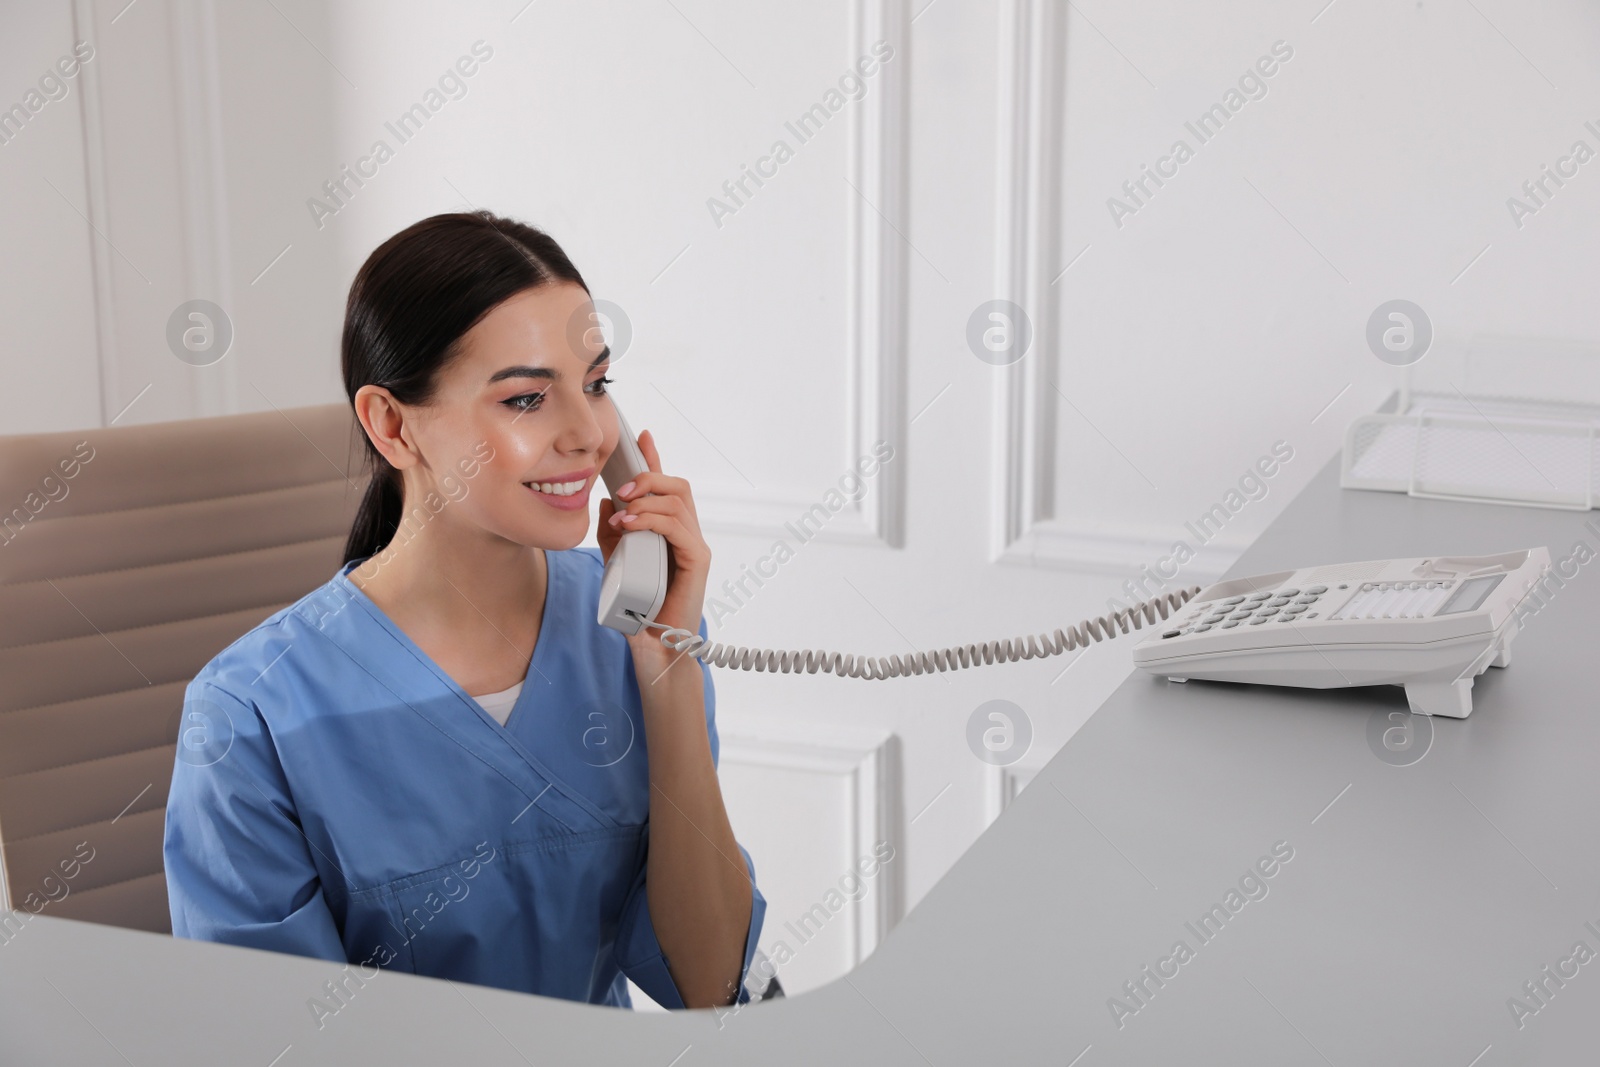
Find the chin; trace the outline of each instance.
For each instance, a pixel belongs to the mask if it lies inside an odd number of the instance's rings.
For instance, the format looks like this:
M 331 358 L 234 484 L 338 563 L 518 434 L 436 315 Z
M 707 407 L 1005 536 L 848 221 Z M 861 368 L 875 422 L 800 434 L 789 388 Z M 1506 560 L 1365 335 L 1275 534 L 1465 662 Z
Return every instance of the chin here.
M 553 529 L 547 525 L 538 532 L 528 531 L 523 535 L 515 539 L 529 547 L 537 547 L 552 551 L 565 551 L 583 544 L 589 533 L 589 524 L 586 517 L 580 521 L 576 520 L 568 527 L 561 529 Z
M 588 525 L 586 521 L 582 526 L 577 528 L 578 532 L 576 536 L 564 539 L 563 543 L 553 546 L 555 550 L 565 551 L 582 545 L 588 536 Z

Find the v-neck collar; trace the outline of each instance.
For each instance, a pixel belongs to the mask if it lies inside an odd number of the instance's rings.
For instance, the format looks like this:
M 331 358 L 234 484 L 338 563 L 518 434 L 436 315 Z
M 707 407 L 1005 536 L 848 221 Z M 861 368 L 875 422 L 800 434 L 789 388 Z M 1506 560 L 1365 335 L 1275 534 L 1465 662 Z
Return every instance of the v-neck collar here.
M 510 748 L 541 780 L 541 786 L 553 787 L 605 825 L 616 825 L 615 819 L 559 778 L 509 730 L 532 698 L 530 681 L 537 679 L 549 687 L 551 679 L 539 666 L 553 654 L 547 649 L 554 634 L 573 620 L 552 623 L 552 613 L 560 613 L 566 603 L 566 553 L 543 550 L 546 562 L 546 592 L 543 612 L 522 690 L 503 727 L 391 619 L 372 599 L 348 578 L 351 571 L 365 562 L 365 558 L 347 563 L 334 575 L 334 580 L 399 645 L 464 705 L 463 713 L 434 716 L 425 702 L 423 708 L 408 702 L 408 706 L 480 753 L 486 748 Z M 481 745 L 481 731 L 470 730 L 465 714 L 475 715 L 483 727 L 491 731 L 500 746 Z
M 342 566 L 335 577 L 387 631 L 470 707 L 476 709 L 482 718 L 498 731 L 507 729 L 523 703 L 522 698 L 529 688 L 527 684 L 537 674 L 548 686 L 551 680 L 539 668 L 541 653 L 547 645 L 546 636 L 552 629 L 549 622 L 552 607 L 561 602 L 555 591 L 559 567 L 548 550 L 540 549 L 545 561 L 546 587 L 539 628 L 530 660 L 525 667 L 522 683 L 523 687 L 504 727 L 489 716 L 456 679 L 443 669 L 369 597 L 349 577 L 350 572 L 364 563 L 365 559 L 352 561 Z
M 546 586 L 539 627 L 530 661 L 525 669 L 520 691 L 503 725 L 492 718 L 475 699 L 468 698 L 489 721 L 492 726 L 509 734 L 513 723 L 523 711 L 530 687 L 528 683 L 534 679 L 536 674 L 548 687 L 551 683 L 549 677 L 537 669 L 540 655 L 547 645 L 546 634 L 552 631 L 549 622 L 552 606 L 563 602 L 555 595 L 556 573 L 560 568 L 548 550 L 540 549 L 541 554 L 545 560 Z

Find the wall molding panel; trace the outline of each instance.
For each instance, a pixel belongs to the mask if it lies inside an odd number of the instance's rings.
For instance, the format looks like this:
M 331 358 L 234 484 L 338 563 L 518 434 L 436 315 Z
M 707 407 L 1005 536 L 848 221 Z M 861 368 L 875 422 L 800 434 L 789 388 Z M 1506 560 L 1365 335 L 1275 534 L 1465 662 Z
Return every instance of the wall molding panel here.
M 907 351 L 909 277 L 904 234 L 908 226 L 908 111 L 909 25 L 906 0 L 853 0 L 849 7 L 848 58 L 852 62 L 882 38 L 895 48 L 894 60 L 879 67 L 871 92 L 847 106 L 848 140 L 846 172 L 839 191 L 847 216 L 845 267 L 849 438 L 843 451 L 841 474 L 882 439 L 894 448 L 896 457 L 868 482 L 863 496 L 832 516 L 815 537 L 821 542 L 903 547 L 905 538 L 906 486 L 905 472 Z M 818 502 L 818 498 L 712 489 L 700 495 L 706 504 L 705 526 L 719 531 L 761 537 L 782 535 L 784 527 Z
M 176 86 L 178 162 L 183 185 L 183 264 L 188 299 L 210 299 L 237 318 L 231 275 L 232 235 L 227 202 L 224 142 L 220 102 L 222 95 L 214 0 L 172 0 L 172 44 Z M 191 378 L 197 416 L 229 414 L 239 411 L 237 358 L 225 358 Z
M 94 45 L 96 58 L 80 67 L 85 179 L 100 378 L 101 425 L 119 419 L 146 388 L 154 386 L 164 398 L 182 391 L 181 417 L 205 417 L 239 411 L 238 360 L 233 352 L 214 364 L 192 370 L 167 364 L 158 324 L 184 300 L 210 299 L 238 318 L 231 275 L 231 217 L 228 204 L 221 63 L 215 0 L 156 0 L 139 11 L 143 24 L 111 25 L 115 18 L 86 0 L 72 0 L 74 35 Z M 114 191 L 157 182 L 162 195 L 146 205 L 149 217 L 113 213 Z M 131 101 L 163 113 L 145 132 L 107 122 Z M 118 285 L 126 270 L 137 270 L 145 279 Z
M 896 60 L 880 67 L 881 83 L 855 108 L 850 109 L 848 182 L 841 194 L 848 199 L 849 265 L 846 273 L 850 362 L 852 367 L 851 428 L 847 462 L 852 463 L 880 438 L 893 446 L 900 461 L 890 463 L 869 484 L 861 504 L 865 525 L 889 547 L 903 547 L 905 538 L 906 346 L 909 277 L 905 233 L 909 225 L 908 175 L 910 34 L 906 0 L 857 0 L 851 5 L 850 58 L 866 53 L 874 42 L 882 38 L 896 49 Z
M 1031 783 L 1055 753 L 1043 753 L 1034 748 L 1016 762 L 1005 766 L 987 766 L 987 781 L 985 791 L 985 826 L 992 824 L 1026 787 Z
M 1170 553 L 1175 540 L 1193 540 L 1185 531 L 1136 522 L 1088 522 L 1057 517 L 1057 412 L 1062 338 L 1054 286 L 1066 261 L 1060 243 L 1067 6 L 1044 0 L 1006 0 L 1002 8 L 997 159 L 995 295 L 1024 307 L 1032 322 L 1033 340 L 1028 356 L 997 371 L 992 396 L 990 561 L 1008 565 L 1128 577 Z M 1216 580 L 1248 544 L 1250 538 L 1226 532 L 1201 546 L 1172 587 Z
M 847 825 L 840 829 L 851 857 L 867 856 L 878 841 L 886 841 L 895 848 L 896 861 L 885 865 L 870 891 L 847 905 L 851 920 L 851 969 L 867 958 L 902 916 L 904 896 L 904 854 L 900 812 L 901 788 L 897 738 L 892 733 L 843 731 L 837 726 L 811 729 L 789 725 L 723 731 L 720 735 L 720 764 L 772 769 L 816 775 L 831 783 L 843 779 L 849 798 Z
M 992 403 L 992 485 L 991 559 L 1033 565 L 1038 547 L 1017 544 L 1028 532 L 1053 519 L 1055 360 L 1059 341 L 1050 269 L 1058 255 L 1061 106 L 1065 79 L 1065 6 L 1042 0 L 1004 0 L 1000 35 L 995 233 L 994 295 L 1020 305 L 1032 320 L 1032 343 L 1028 355 L 996 371 Z
M 118 361 L 117 326 L 111 257 L 115 255 L 101 236 L 109 229 L 108 190 L 101 99 L 100 65 L 92 62 L 79 67 L 80 92 L 78 105 L 81 111 L 84 136 L 85 187 L 87 191 L 86 211 L 91 229 L 87 236 L 93 279 L 98 357 L 101 426 L 109 425 L 120 411 L 122 392 Z M 75 40 L 99 41 L 92 0 L 73 0 L 72 13 Z

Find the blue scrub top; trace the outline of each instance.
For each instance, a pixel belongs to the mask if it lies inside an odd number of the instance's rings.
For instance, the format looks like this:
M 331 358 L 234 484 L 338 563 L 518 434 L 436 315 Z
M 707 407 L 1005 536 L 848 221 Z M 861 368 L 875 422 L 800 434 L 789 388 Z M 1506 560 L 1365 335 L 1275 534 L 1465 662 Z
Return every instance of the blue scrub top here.
M 216 656 L 188 685 L 165 824 L 164 856 L 173 934 L 392 970 L 601 1004 L 631 1007 L 624 975 L 665 1008 L 684 1007 L 653 929 L 646 894 L 649 794 L 644 723 L 632 658 L 624 635 L 596 623 L 602 559 L 596 547 L 549 552 L 545 611 L 523 690 L 502 727 L 346 577 L 363 560 L 346 564 L 322 587 L 264 621 Z M 747 851 L 739 848 L 752 884 L 752 907 L 739 981 L 739 1002 L 766 908 Z M 710 666 L 691 659 L 704 674 L 706 726 L 714 762 L 719 750 Z

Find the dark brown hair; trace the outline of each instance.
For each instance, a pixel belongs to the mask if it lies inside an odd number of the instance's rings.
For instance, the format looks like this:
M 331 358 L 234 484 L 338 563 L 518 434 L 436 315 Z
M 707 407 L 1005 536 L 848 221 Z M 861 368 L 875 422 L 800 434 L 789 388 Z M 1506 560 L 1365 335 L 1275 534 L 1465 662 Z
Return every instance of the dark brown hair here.
M 462 337 L 494 307 L 519 292 L 560 281 L 588 287 L 561 247 L 545 233 L 529 225 L 482 211 L 440 214 L 418 222 L 388 239 L 367 258 L 350 286 L 342 337 L 342 375 L 352 406 L 358 389 L 367 384 L 382 386 L 404 404 L 425 404 L 432 397 L 438 372 L 458 354 Z M 373 475 L 358 510 L 343 554 L 346 563 L 376 554 L 394 537 L 404 511 L 401 476 L 362 433 Z

